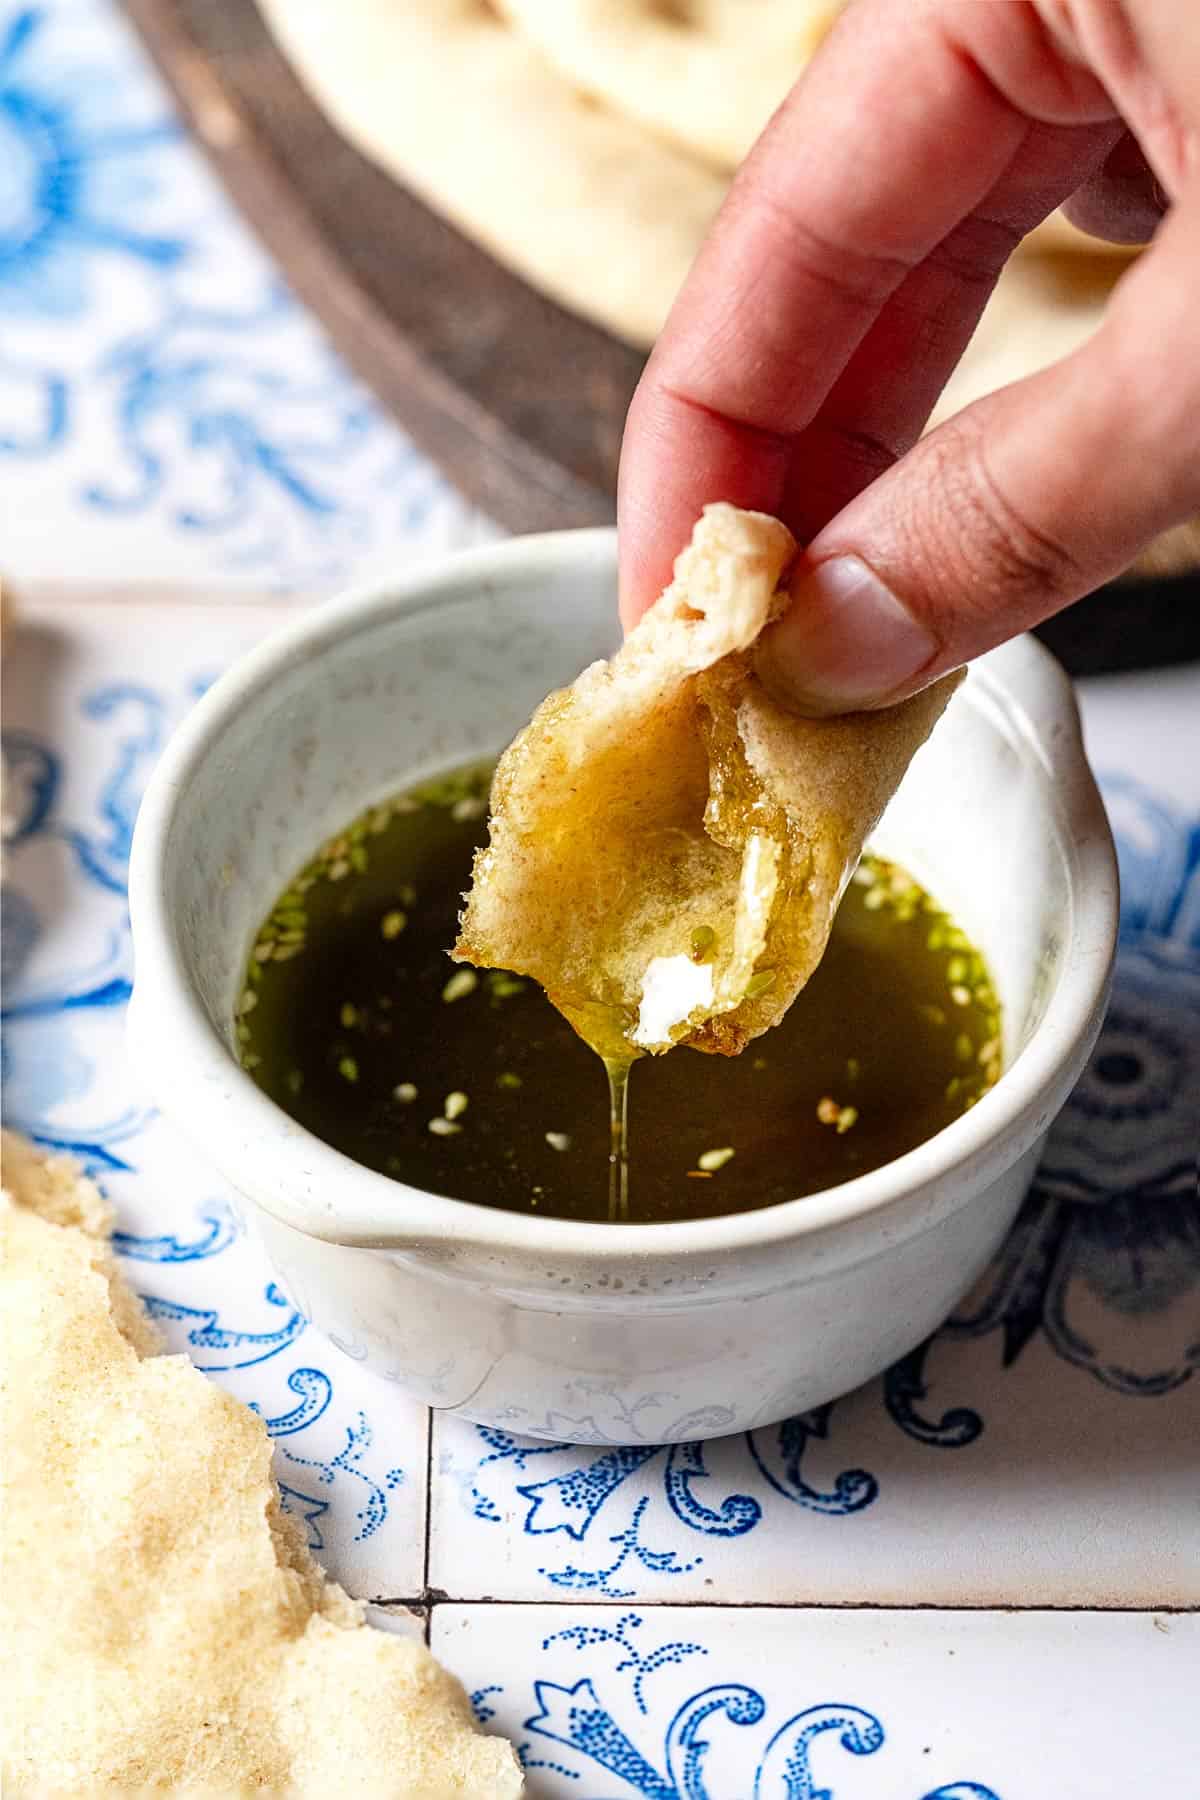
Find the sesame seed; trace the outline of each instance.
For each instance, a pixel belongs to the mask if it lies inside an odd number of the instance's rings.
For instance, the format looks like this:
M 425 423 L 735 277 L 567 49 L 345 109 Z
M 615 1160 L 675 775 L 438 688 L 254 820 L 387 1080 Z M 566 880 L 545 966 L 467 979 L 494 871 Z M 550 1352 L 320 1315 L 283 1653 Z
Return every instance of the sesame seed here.
M 775 984 L 777 977 L 777 971 L 773 969 L 763 969 L 752 975 L 745 989 L 744 998 L 749 999 L 756 998 L 768 992 Z
M 735 1153 L 732 1147 L 726 1146 L 708 1150 L 702 1153 L 697 1159 L 697 1166 L 700 1172 L 709 1174 L 714 1173 L 723 1167 L 731 1160 Z
M 428 1129 L 433 1135 L 446 1136 L 458 1134 L 461 1130 L 461 1126 L 451 1120 L 444 1117 L 436 1117 L 428 1120 Z
M 347 1055 L 340 1058 L 337 1066 L 339 1074 L 347 1081 L 353 1083 L 358 1081 L 359 1071 L 357 1060 L 352 1056 Z
M 545 1135 L 545 1141 L 550 1147 L 559 1152 L 564 1152 L 569 1149 L 571 1141 L 568 1134 L 560 1132 L 548 1131 Z
M 407 923 L 407 916 L 403 910 L 393 909 L 384 915 L 380 927 L 383 938 L 390 941 L 396 939 L 404 929 Z
M 478 977 L 473 968 L 461 968 L 452 975 L 443 988 L 442 997 L 444 1002 L 451 1003 L 471 994 L 478 985 Z
M 455 1090 L 446 1096 L 443 1109 L 446 1119 L 452 1121 L 458 1118 L 467 1109 L 469 1102 L 467 1094 L 459 1090 Z
M 418 1096 L 418 1089 L 416 1085 L 410 1082 L 403 1082 L 393 1087 L 393 1095 L 396 1100 L 404 1104 L 408 1104 L 414 1101 Z

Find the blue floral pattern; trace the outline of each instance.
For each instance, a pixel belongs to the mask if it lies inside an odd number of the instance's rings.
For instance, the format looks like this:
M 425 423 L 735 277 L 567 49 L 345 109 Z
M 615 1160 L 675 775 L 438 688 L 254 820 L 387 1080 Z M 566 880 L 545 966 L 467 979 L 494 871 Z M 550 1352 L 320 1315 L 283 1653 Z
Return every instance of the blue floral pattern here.
M 1121 939 L 1112 999 L 1103 1032 L 1085 1074 L 1053 1131 L 1038 1177 L 1007 1244 L 975 1292 L 942 1330 L 945 1337 L 966 1338 L 1000 1332 L 1005 1367 L 1014 1363 L 1035 1334 L 1041 1333 L 1057 1355 L 1117 1392 L 1142 1399 L 1164 1395 L 1191 1379 L 1200 1363 L 1200 833 L 1200 819 L 1185 820 L 1126 777 L 1111 777 L 1103 786 L 1116 829 L 1122 880 Z M 934 1423 L 919 1416 L 925 1347 L 894 1368 L 887 1378 L 887 1404 L 898 1424 L 923 1440 L 954 1448 L 977 1437 L 983 1422 L 969 1410 L 955 1409 Z
M 608 1449 L 589 1459 L 571 1443 L 535 1443 L 494 1427 L 474 1427 L 488 1451 L 466 1463 L 459 1480 L 476 1520 L 506 1526 L 514 1509 L 526 1536 L 549 1540 L 539 1572 L 553 1588 L 615 1599 L 634 1596 L 638 1568 L 656 1575 L 689 1575 L 705 1561 L 701 1549 L 687 1557 L 670 1548 L 652 1548 L 646 1532 L 684 1530 L 687 1541 L 698 1546 L 705 1540 L 736 1540 L 753 1531 L 763 1518 L 764 1500 L 748 1492 L 728 1491 L 710 1472 L 705 1443 L 696 1440 Z M 772 1433 L 748 1434 L 748 1475 L 756 1471 L 774 1493 L 802 1508 L 831 1517 L 859 1512 L 877 1498 L 878 1481 L 864 1469 L 839 1470 L 826 1487 L 817 1486 L 804 1475 L 804 1459 L 810 1441 L 829 1438 L 831 1405 L 785 1421 Z M 613 1514 L 631 1486 L 639 1492 L 623 1524 Z M 496 1497 L 510 1481 L 517 1505 L 502 1508 Z M 552 1468 L 542 1479 L 515 1482 L 512 1475 Z M 594 1553 L 585 1560 L 574 1553 L 577 1545 Z
M 478 539 L 490 533 L 345 370 L 222 198 L 110 0 L 54 0 L 54 4 L 0 4 L 0 453 L 7 502 L 6 557 L 38 569 L 56 527 L 69 521 L 74 543 L 87 542 L 89 567 L 128 575 L 154 554 L 155 572 L 208 573 L 263 586 L 325 587 L 398 554 Z
M 116 107 L 102 108 L 96 79 L 83 72 L 82 96 L 76 69 L 48 64 L 44 53 L 49 11 L 43 6 L 27 5 L 6 9 L 0 47 L 0 165 L 5 171 L 5 232 L 0 244 L 0 312 L 64 319 L 77 318 L 88 307 L 97 256 L 111 250 L 161 272 L 177 267 L 187 253 L 186 240 L 139 227 L 139 210 L 152 193 L 148 155 L 179 135 L 177 125 L 165 116 L 138 123 L 123 119 Z
M 593 1672 L 564 1680 L 535 1679 L 517 1746 L 523 1768 L 535 1778 L 542 1771 L 567 1783 L 595 1778 L 599 1770 L 645 1800 L 836 1800 L 850 1791 L 839 1778 L 853 1772 L 853 1759 L 873 1757 L 883 1749 L 888 1735 L 878 1714 L 860 1705 L 823 1701 L 803 1706 L 777 1722 L 761 1689 L 745 1681 L 710 1681 L 663 1708 L 651 1693 L 655 1678 L 696 1658 L 727 1657 L 699 1641 L 674 1639 L 653 1643 L 642 1636 L 644 1617 L 626 1612 L 612 1628 L 587 1622 L 552 1632 L 541 1641 L 541 1654 L 560 1664 L 573 1652 Z M 912 1800 L 1002 1800 L 993 1788 L 972 1780 L 953 1780 L 933 1789 L 911 1790 Z M 489 1683 L 470 1696 L 480 1723 L 490 1723 L 507 1700 L 506 1683 Z M 875 1786 L 872 1792 L 900 1800 L 899 1791 Z M 735 1787 L 728 1784 L 729 1767 L 738 1769 Z M 854 1782 L 854 1794 L 868 1792 Z

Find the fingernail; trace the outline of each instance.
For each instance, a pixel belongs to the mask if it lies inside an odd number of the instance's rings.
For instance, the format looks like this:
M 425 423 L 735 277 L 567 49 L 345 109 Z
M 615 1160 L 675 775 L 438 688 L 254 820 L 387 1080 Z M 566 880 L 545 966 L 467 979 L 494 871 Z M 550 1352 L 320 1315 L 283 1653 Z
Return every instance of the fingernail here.
M 791 607 L 761 639 L 757 659 L 759 677 L 780 702 L 800 711 L 822 714 L 854 710 L 880 703 L 917 676 L 936 654 L 939 646 L 931 634 L 858 556 L 840 556 L 821 563 L 806 573 L 793 589 Z

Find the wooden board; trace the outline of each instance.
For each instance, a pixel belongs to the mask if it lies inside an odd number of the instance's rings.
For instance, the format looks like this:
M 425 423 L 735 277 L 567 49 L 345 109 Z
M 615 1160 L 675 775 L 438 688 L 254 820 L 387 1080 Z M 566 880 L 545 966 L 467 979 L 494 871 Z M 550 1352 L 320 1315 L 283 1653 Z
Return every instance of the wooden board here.
M 641 354 L 541 296 L 346 143 L 312 102 L 270 37 L 252 0 L 126 0 L 126 10 L 172 88 L 188 123 L 211 157 L 230 192 L 277 259 L 294 290 L 322 321 L 345 358 L 461 492 L 513 532 L 611 523 L 615 516 L 615 476 L 624 417 L 644 359 Z
M 293 288 L 322 322 L 345 358 L 455 486 L 497 522 L 516 532 L 611 523 L 615 516 L 615 480 L 623 420 L 643 362 L 641 354 L 541 296 L 343 141 L 293 75 L 250 0 L 124 0 L 125 7 L 230 192 L 275 256 Z M 1067 609 L 1038 632 L 1074 674 L 1089 674 L 1200 658 L 1200 577 L 1189 575 L 1159 581 L 1115 584 Z

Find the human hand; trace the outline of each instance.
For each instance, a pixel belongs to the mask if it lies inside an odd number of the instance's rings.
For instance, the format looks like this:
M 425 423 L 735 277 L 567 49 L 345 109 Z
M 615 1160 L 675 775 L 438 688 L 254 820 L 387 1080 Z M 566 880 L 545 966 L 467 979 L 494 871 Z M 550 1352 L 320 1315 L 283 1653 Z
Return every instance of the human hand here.
M 1125 568 L 1156 534 L 1200 511 L 1200 6 L 1176 0 L 855 0 L 742 168 L 651 357 L 630 409 L 621 461 L 618 505 L 623 619 L 629 627 L 662 588 L 703 504 L 718 499 L 780 515 L 806 547 L 792 578 L 793 605 L 760 644 L 759 673 L 781 700 L 813 713 L 888 704 L 1042 619 Z M 1022 236 L 1067 198 L 1074 223 L 1117 242 L 1156 241 L 1120 281 L 1100 328 L 1084 347 L 1052 368 L 979 401 L 917 441 L 1007 258 Z

